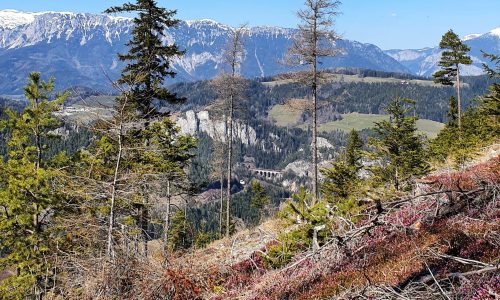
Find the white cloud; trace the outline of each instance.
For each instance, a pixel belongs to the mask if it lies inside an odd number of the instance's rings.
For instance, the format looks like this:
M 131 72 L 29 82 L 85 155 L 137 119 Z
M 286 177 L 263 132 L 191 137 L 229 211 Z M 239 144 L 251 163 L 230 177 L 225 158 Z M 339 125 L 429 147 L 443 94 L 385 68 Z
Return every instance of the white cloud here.
M 389 15 L 392 17 L 397 17 L 397 13 L 394 12 Z

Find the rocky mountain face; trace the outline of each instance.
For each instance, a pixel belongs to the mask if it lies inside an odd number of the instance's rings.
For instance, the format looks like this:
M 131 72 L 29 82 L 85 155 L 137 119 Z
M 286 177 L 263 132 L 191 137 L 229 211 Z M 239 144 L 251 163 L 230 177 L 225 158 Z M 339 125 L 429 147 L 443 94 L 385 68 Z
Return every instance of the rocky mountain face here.
M 79 13 L 57 12 L 28 13 L 9 10 L 0 10 L 0 71 L 0 94 L 13 95 L 21 94 L 28 73 L 35 70 L 41 71 L 46 75 L 56 76 L 58 86 L 63 87 L 82 85 L 97 89 L 110 90 L 109 80 L 117 78 L 124 64 L 117 60 L 117 53 L 126 52 L 125 43 L 129 40 L 133 23 L 129 18 Z M 188 81 L 212 78 L 224 70 L 221 50 L 227 44 L 229 35 L 233 28 L 211 20 L 199 20 L 197 21 L 182 21 L 178 27 L 167 32 L 165 43 L 178 43 L 179 47 L 187 50 L 185 55 L 174 60 L 173 67 L 178 73 L 176 81 Z M 245 55 L 241 70 L 242 75 L 249 78 L 269 76 L 288 71 L 297 70 L 281 63 L 296 31 L 292 29 L 273 27 L 254 27 L 247 30 L 245 36 Z M 407 68 L 375 46 L 347 40 L 338 40 L 334 46 L 341 50 L 341 55 L 323 61 L 322 68 L 353 67 L 398 72 L 410 72 Z
M 213 139 L 218 141 L 225 142 L 227 129 L 226 124 L 223 120 L 218 120 L 210 117 L 209 111 L 203 111 L 197 112 L 190 110 L 177 117 L 176 123 L 183 134 L 189 134 L 195 136 L 201 132 L 205 133 Z M 239 120 L 235 120 L 233 123 L 233 139 L 241 140 L 242 143 L 247 146 L 257 144 L 257 135 L 255 129 Z
M 416 75 L 425 76 L 430 76 L 439 69 L 438 63 L 441 57 L 442 50 L 438 47 L 431 48 L 402 50 L 397 49 L 384 51 L 389 55 L 398 61 Z M 463 75 L 479 75 L 484 73 L 482 66 L 483 63 L 491 64 L 490 62 L 484 59 L 482 55 L 481 50 L 486 52 L 495 54 L 500 52 L 500 27 L 484 34 L 473 34 L 465 36 L 464 39 L 465 43 L 471 48 L 470 55 L 473 61 L 473 64 L 469 66 L 463 66 Z

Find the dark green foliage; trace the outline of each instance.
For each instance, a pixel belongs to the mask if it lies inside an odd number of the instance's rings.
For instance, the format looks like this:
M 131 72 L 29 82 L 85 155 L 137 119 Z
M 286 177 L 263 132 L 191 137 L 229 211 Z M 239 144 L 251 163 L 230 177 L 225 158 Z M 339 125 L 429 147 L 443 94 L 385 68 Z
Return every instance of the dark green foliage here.
M 195 241 L 194 242 L 194 246 L 199 249 L 204 248 L 210 243 L 216 239 L 217 237 L 216 235 L 208 232 L 198 232 L 196 235 Z
M 350 134 L 347 143 L 345 153 L 345 158 L 347 165 L 354 168 L 358 170 L 361 168 L 361 164 L 363 144 L 363 141 L 358 131 L 353 129 Z
M 0 282 L 0 294 L 7 299 L 39 298 L 53 283 L 50 279 L 54 271 L 52 264 L 55 251 L 54 245 L 59 242 L 59 229 L 52 221 L 64 211 L 65 198 L 56 182 L 63 174 L 60 163 L 67 161 L 63 153 L 55 156 L 51 159 L 45 159 L 48 149 L 47 140 L 52 137 L 51 131 L 59 127 L 60 123 L 52 114 L 59 110 L 68 95 L 52 95 L 54 87 L 53 77 L 47 82 L 42 81 L 39 73 L 31 73 L 24 94 L 30 103 L 21 113 L 7 110 L 7 119 L 0 123 L 0 129 L 9 131 L 7 146 L 8 151 L 6 160 L 0 159 L 0 208 L 0 251 L 5 253 L 0 259 L 0 270 L 8 269 L 16 271 L 16 275 Z
M 438 64 L 442 69 L 433 74 L 436 83 L 440 83 L 444 85 L 455 85 L 452 81 L 457 76 L 459 65 L 468 65 L 472 64 L 472 59 L 466 54 L 470 51 L 470 47 L 463 43 L 458 36 L 451 30 L 450 30 L 444 34 L 439 45 L 441 49 L 445 50 L 442 54 L 441 60 Z
M 173 77 L 177 74 L 171 70 L 171 60 L 175 57 L 183 54 L 175 44 L 169 45 L 164 45 L 162 39 L 165 35 L 168 28 L 175 27 L 179 21 L 173 18 L 177 11 L 158 7 L 156 1 L 152 0 L 137 0 L 136 3 L 127 3 L 118 7 L 111 7 L 104 12 L 109 13 L 138 13 L 133 21 L 135 26 L 132 31 L 132 39 L 126 44 L 129 48 L 128 54 L 119 54 L 119 60 L 130 62 L 122 71 L 122 75 L 118 82 L 132 87 L 132 94 L 133 104 L 130 108 L 140 110 L 146 118 L 155 116 L 152 106 L 153 101 L 166 102 L 177 102 L 182 100 L 163 86 L 164 81 L 167 76 Z M 119 103 L 125 102 L 124 97 L 119 97 Z
M 257 210 L 259 215 L 259 219 L 261 219 L 263 214 L 265 213 L 264 209 L 270 204 L 271 200 L 269 194 L 268 196 L 264 187 L 263 187 L 259 181 L 255 180 L 251 182 L 251 189 L 252 197 L 250 201 L 250 207 Z
M 460 133 L 455 124 L 451 123 L 447 124 L 443 130 L 438 135 L 436 139 L 432 141 L 430 148 L 433 160 L 442 162 L 449 158 L 451 158 L 457 166 L 461 166 L 472 157 L 474 153 L 478 148 L 489 144 L 500 136 L 500 127 L 499 123 L 500 107 L 500 84 L 496 83 L 492 83 L 489 88 L 487 94 L 477 100 L 477 104 L 466 111 L 462 119 L 462 130 Z M 484 68 L 490 76 L 495 79 L 500 77 L 500 69 L 494 70 L 489 68 Z M 498 65 L 500 61 L 500 57 L 492 55 L 486 55 Z
M 334 205 L 335 212 L 342 216 L 347 217 L 356 212 L 359 207 L 356 200 L 363 194 L 363 189 L 362 182 L 357 173 L 362 169 L 362 155 L 363 142 L 358 132 L 353 129 L 348 139 L 345 155 L 340 157 L 334 162 L 331 168 L 324 169 L 320 170 L 324 177 L 324 180 L 321 189 L 325 200 Z
M 488 89 L 488 93 L 482 98 L 480 107 L 480 111 L 488 116 L 492 117 L 493 124 L 497 125 L 496 129 L 497 131 L 500 121 L 500 83 L 497 81 L 490 85 Z M 485 63 L 483 66 L 489 77 L 493 79 L 500 79 L 500 56 L 496 55 L 483 53 L 484 57 L 488 58 L 495 63 L 496 69 L 490 69 Z
M 320 87 L 318 96 L 320 100 L 319 115 L 324 111 L 331 111 L 332 107 L 340 113 L 348 113 L 353 112 L 379 114 L 385 114 L 384 107 L 388 104 L 388 100 L 398 96 L 414 99 L 416 103 L 416 112 L 419 117 L 445 123 L 449 97 L 457 92 L 450 86 L 428 86 L 413 84 L 404 85 L 399 83 L 372 83 L 366 82 L 353 83 L 327 82 Z M 268 86 L 256 81 L 249 81 L 245 97 L 248 101 L 248 111 L 246 112 L 249 116 L 266 117 L 269 109 L 276 104 L 282 104 L 289 99 L 298 99 L 307 97 L 309 91 L 298 83 L 285 83 L 272 86 Z M 210 89 L 209 83 L 204 81 L 189 83 L 179 83 L 169 87 L 180 96 L 188 98 L 189 101 L 179 106 L 168 106 L 169 110 L 202 109 L 215 100 L 215 94 Z M 487 76 L 476 76 L 472 77 L 461 77 L 463 84 L 461 94 L 464 108 L 470 105 L 472 99 L 483 94 L 491 83 Z M 240 114 L 239 118 L 243 119 Z
M 453 96 L 449 98 L 447 121 L 447 124 L 450 126 L 456 126 L 458 118 L 458 106 L 457 99 Z
M 266 253 L 264 257 L 264 262 L 267 268 L 278 269 L 288 264 L 294 256 L 298 254 L 301 251 L 308 249 L 311 245 L 311 239 L 308 232 L 312 229 L 312 225 L 305 225 L 300 228 L 280 235 L 275 242 L 267 246 Z
M 334 198 L 335 199 L 339 198 L 344 199 L 348 198 L 357 187 L 356 180 L 357 182 L 357 174 L 356 167 L 351 166 L 347 161 L 341 160 L 333 163 L 332 167 L 321 171 L 325 179 L 322 187 L 322 191 L 325 198 L 331 202 L 335 202 Z
M 408 187 L 412 180 L 427 173 L 429 169 L 424 150 L 424 136 L 417 134 L 416 122 L 418 118 L 406 115 L 411 110 L 407 105 L 408 99 L 396 98 L 385 108 L 390 115 L 390 120 L 376 123 L 374 131 L 378 134 L 376 138 L 371 139 L 370 143 L 374 148 L 373 158 L 379 160 L 382 165 L 371 168 L 375 176 L 382 182 L 388 182 L 392 183 L 395 189 L 399 190 L 404 187 Z
M 170 236 L 169 245 L 172 251 L 176 251 L 188 249 L 192 246 L 194 239 L 194 234 L 193 229 L 189 221 L 187 220 L 185 212 L 182 210 L 177 210 L 173 216 L 171 221 L 170 230 Z

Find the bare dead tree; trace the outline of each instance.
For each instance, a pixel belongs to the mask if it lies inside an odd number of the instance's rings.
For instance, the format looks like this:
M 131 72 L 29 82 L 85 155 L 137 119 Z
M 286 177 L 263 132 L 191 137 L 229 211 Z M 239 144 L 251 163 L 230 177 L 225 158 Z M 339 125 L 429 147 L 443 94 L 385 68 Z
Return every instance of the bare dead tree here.
M 311 87 L 312 101 L 312 158 L 313 166 L 312 205 L 316 202 L 319 196 L 318 179 L 317 128 L 318 87 L 320 83 L 320 73 L 318 68 L 322 58 L 334 56 L 339 52 L 334 49 L 334 41 L 339 38 L 332 28 L 334 23 L 334 18 L 339 14 L 338 9 L 341 1 L 327 0 L 306 0 L 304 9 L 298 11 L 297 14 L 301 22 L 298 26 L 298 33 L 295 35 L 293 43 L 287 54 L 285 62 L 292 65 L 304 65 L 310 67 L 307 73 L 306 84 Z
M 223 235 L 223 223 L 224 215 L 223 217 L 224 207 L 223 208 L 224 200 L 224 187 L 226 164 L 226 151 L 224 141 L 226 134 L 225 132 L 221 133 L 215 130 L 214 143 L 212 149 L 212 167 L 210 175 L 210 179 L 215 181 L 219 181 L 220 187 L 220 195 L 219 200 L 220 204 L 219 211 L 219 236 L 222 237 Z M 226 128 L 228 126 L 224 123 Z
M 231 189 L 231 181 L 233 170 L 233 142 L 234 116 L 237 103 L 235 102 L 242 100 L 246 82 L 239 73 L 241 64 L 244 56 L 244 36 L 246 27 L 243 25 L 232 31 L 226 48 L 223 55 L 223 59 L 229 68 L 229 72 L 219 75 L 213 82 L 213 86 L 221 102 L 227 117 L 227 134 L 226 138 L 227 146 L 227 170 L 226 209 L 226 230 L 225 235 L 229 237 L 230 219 Z

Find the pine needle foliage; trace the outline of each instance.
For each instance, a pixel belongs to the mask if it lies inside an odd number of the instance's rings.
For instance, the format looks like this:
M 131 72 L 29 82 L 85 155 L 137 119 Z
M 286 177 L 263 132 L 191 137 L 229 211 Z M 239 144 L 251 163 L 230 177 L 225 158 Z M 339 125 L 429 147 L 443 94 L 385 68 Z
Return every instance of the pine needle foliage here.
M 0 129 L 10 131 L 7 142 L 8 152 L 6 159 L 0 161 L 0 251 L 5 252 L 0 258 L 0 269 L 16 271 L 14 275 L 0 282 L 0 295 L 8 299 L 40 298 L 54 283 L 51 277 L 55 271 L 52 264 L 53 255 L 56 251 L 55 246 L 59 241 L 58 228 L 53 224 L 55 218 L 65 210 L 65 199 L 54 181 L 64 173 L 58 166 L 58 162 L 64 161 L 64 153 L 49 159 L 47 154 L 48 148 L 47 143 L 49 138 L 57 138 L 52 132 L 60 126 L 60 122 L 52 115 L 59 110 L 69 94 L 53 94 L 54 82 L 53 78 L 46 82 L 41 79 L 41 74 L 34 72 L 29 75 L 28 83 L 24 89 L 25 96 L 29 101 L 27 108 L 20 113 L 8 110 L 6 119 L 0 123 Z
M 138 0 L 134 3 L 128 3 L 107 9 L 104 13 L 138 13 L 133 21 L 132 38 L 126 45 L 130 48 L 127 54 L 119 54 L 120 61 L 128 62 L 123 71 L 118 83 L 132 85 L 132 95 L 131 109 L 139 110 L 145 117 L 150 118 L 156 116 L 156 111 L 152 106 L 154 100 L 158 101 L 161 105 L 165 103 L 176 103 L 184 100 L 164 87 L 164 82 L 167 77 L 173 78 L 177 75 L 171 68 L 171 62 L 173 58 L 183 55 L 185 53 L 175 44 L 165 45 L 166 30 L 177 26 L 180 21 L 174 18 L 176 11 L 158 7 L 157 2 L 153 0 Z

